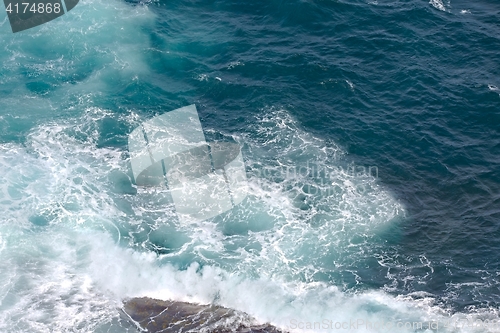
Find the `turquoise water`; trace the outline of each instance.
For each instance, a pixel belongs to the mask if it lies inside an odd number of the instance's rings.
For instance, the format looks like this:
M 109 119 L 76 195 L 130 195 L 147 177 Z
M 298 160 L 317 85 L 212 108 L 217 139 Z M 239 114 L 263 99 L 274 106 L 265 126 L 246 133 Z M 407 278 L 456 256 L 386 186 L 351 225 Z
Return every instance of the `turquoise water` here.
M 143 1 L 89 0 L 80 2 L 70 13 L 42 26 L 12 35 L 4 11 L 0 27 L 2 37 L 0 83 L 0 328 L 1 332 L 135 332 L 135 328 L 120 318 L 118 308 L 126 297 L 142 296 L 217 304 L 245 311 L 260 321 L 304 333 L 297 323 L 357 321 L 395 323 L 423 323 L 422 327 L 311 328 L 310 332 L 499 332 L 499 319 L 500 154 L 500 6 L 493 2 L 439 1 Z M 230 138 L 242 146 L 249 187 L 248 199 L 230 212 L 204 222 L 180 223 L 163 189 L 139 189 L 132 183 L 127 144 L 129 132 L 151 117 L 195 103 L 207 138 Z

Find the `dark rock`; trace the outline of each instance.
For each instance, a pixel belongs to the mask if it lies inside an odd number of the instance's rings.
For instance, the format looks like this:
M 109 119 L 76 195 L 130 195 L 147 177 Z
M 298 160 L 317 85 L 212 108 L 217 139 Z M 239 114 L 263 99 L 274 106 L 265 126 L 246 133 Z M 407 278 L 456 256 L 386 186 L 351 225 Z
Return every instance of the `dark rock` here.
M 134 298 L 124 302 L 123 311 L 129 320 L 133 321 L 142 332 L 157 333 L 199 332 L 214 333 L 285 333 L 268 324 L 260 325 L 254 325 L 255 320 L 245 313 L 214 305 L 201 305 L 184 302 L 155 300 L 150 298 Z

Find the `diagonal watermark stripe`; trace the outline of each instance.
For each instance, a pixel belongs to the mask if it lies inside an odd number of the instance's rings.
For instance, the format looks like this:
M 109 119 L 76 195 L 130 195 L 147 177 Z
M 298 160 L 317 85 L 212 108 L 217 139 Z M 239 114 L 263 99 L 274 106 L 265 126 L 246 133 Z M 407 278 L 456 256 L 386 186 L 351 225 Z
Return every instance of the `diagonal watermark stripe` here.
M 246 186 L 246 171 L 240 147 L 236 142 L 207 142 L 199 118 L 195 105 L 190 105 L 150 119 L 134 130 L 129 136 L 128 144 L 132 171 L 136 185 L 141 187 L 160 186 L 167 186 L 173 201 L 179 220 L 183 222 L 199 221 L 211 218 L 226 212 L 243 201 L 247 195 Z

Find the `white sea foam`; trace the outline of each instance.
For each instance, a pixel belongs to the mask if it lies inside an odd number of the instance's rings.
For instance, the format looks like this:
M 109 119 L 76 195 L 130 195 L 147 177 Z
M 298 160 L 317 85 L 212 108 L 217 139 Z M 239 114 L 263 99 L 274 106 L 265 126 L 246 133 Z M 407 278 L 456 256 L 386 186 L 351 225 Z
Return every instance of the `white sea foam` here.
M 439 326 L 441 332 L 494 332 L 499 326 L 485 325 L 481 328 L 454 328 L 467 323 L 478 323 L 478 319 L 498 319 L 497 313 L 493 312 L 449 315 L 446 310 L 436 305 L 432 296 L 424 297 L 394 297 L 379 291 L 374 291 L 349 294 L 342 292 L 339 288 L 322 283 L 287 282 L 269 278 L 249 279 L 242 275 L 232 274 L 213 266 L 201 267 L 194 262 L 188 269 L 180 271 L 171 265 L 159 267 L 156 263 L 156 257 L 150 254 L 139 253 L 119 248 L 109 241 L 103 239 L 92 248 L 91 275 L 101 289 L 119 297 L 147 296 L 156 298 L 180 300 L 207 304 L 215 301 L 219 304 L 241 310 L 251 314 L 260 322 L 268 322 L 293 332 L 338 332 L 338 329 L 325 328 L 308 330 L 298 329 L 298 324 L 331 321 L 341 323 L 349 323 L 362 321 L 366 323 L 391 323 L 394 328 L 380 328 L 360 326 L 359 330 L 363 332 L 417 332 L 413 328 L 397 327 L 398 323 L 414 325 L 420 323 L 424 329 L 430 325 Z M 421 330 L 427 332 L 436 330 Z
M 349 240 L 357 232 L 376 233 L 379 226 L 390 222 L 391 218 L 403 212 L 402 207 L 369 177 L 351 180 L 370 183 L 375 194 L 365 201 L 359 196 L 341 195 L 343 211 L 338 222 L 327 215 L 317 220 L 319 227 L 306 223 L 289 192 L 298 190 L 309 181 L 305 176 L 276 182 L 257 172 L 250 172 L 250 185 L 253 199 L 236 215 L 254 222 L 267 218 L 269 224 L 240 235 L 223 233 L 214 220 L 183 227 L 191 231 L 192 237 L 178 252 L 210 253 L 221 258 L 202 266 L 198 262 L 204 259 L 200 256 L 184 269 L 163 259 L 172 257 L 117 244 L 117 234 L 106 228 L 107 223 L 131 223 L 140 216 L 126 216 L 116 207 L 106 181 L 101 181 L 114 170 L 124 170 L 126 163 L 119 151 L 94 147 L 90 141 L 78 141 L 67 134 L 72 129 L 92 127 L 93 121 L 106 114 L 105 110 L 92 109 L 79 121 L 41 126 L 33 131 L 26 148 L 14 145 L 3 146 L 0 157 L 4 175 L 2 187 L 6 208 L 0 231 L 5 248 L 1 255 L 2 296 L 0 329 L 8 332 L 99 331 L 124 331 L 125 323 L 119 321 L 117 308 L 121 300 L 128 297 L 141 296 L 206 303 L 213 302 L 247 312 L 261 322 L 267 321 L 293 332 L 308 332 L 294 327 L 325 320 L 342 323 L 361 320 L 365 323 L 428 323 L 467 318 L 496 318 L 494 313 L 447 315 L 447 310 L 435 305 L 433 295 L 395 297 L 380 291 L 346 293 L 341 288 L 307 278 L 322 268 L 311 263 L 301 262 L 300 256 L 320 259 L 324 248 L 335 249 L 351 260 L 351 251 L 359 252 Z M 319 156 L 324 163 L 331 156 L 343 156 L 338 147 L 325 145 L 321 140 L 301 130 L 284 110 L 272 109 L 257 121 L 255 128 L 242 135 L 249 147 L 247 153 L 250 167 L 271 163 L 273 155 L 275 163 L 299 163 L 304 152 Z M 47 216 L 48 225 L 39 231 L 29 232 L 28 217 L 35 211 L 48 206 L 54 207 Z M 240 249 L 229 256 L 228 241 L 240 237 L 259 243 L 262 250 L 252 251 Z M 137 196 L 129 196 L 131 206 L 142 207 L 142 218 L 151 215 L 159 206 L 149 205 Z M 384 329 L 363 327 L 364 332 L 411 332 L 415 330 L 402 328 Z M 311 200 L 312 216 L 322 211 L 319 196 Z M 314 329 L 309 332 L 338 332 L 336 329 Z M 75 202 L 79 206 L 71 208 L 67 202 Z M 224 224 L 232 219 L 228 217 L 219 222 Z M 475 332 L 469 328 L 457 332 Z M 350 177 L 338 172 L 337 177 Z
M 195 78 L 199 81 L 208 81 L 208 75 L 206 74 L 201 74 L 199 75 Z
M 435 8 L 442 11 L 446 11 L 446 8 L 442 0 L 430 0 L 429 3 L 430 4 Z
M 231 62 L 227 65 L 227 69 L 232 69 L 238 66 L 244 66 L 244 63 L 243 63 L 239 61 L 233 61 Z
M 419 318 L 412 313 L 410 303 L 376 292 L 348 296 L 336 287 L 316 282 L 301 282 L 293 278 L 293 274 L 317 269 L 305 267 L 295 272 L 286 264 L 295 262 L 299 254 L 294 252 L 301 243 L 310 246 L 318 242 L 330 242 L 296 216 L 298 210 L 282 186 L 266 180 L 257 181 L 258 173 L 251 178 L 254 200 L 248 208 L 259 210 L 271 220 L 270 231 L 251 233 L 251 237 L 262 245 L 262 252 L 255 257 L 247 253 L 237 265 L 238 269 L 223 269 L 207 264 L 201 269 L 195 262 L 186 270 L 180 270 L 169 264 L 161 265 L 158 257 L 150 252 L 139 252 L 117 246 L 111 234 L 94 231 L 85 231 L 104 220 L 115 220 L 121 216 L 98 179 L 124 163 L 117 151 L 92 148 L 65 135 L 68 126 L 54 125 L 39 128 L 31 136 L 30 150 L 36 151 L 36 158 L 20 149 L 5 149 L 6 158 L 14 153 L 19 164 L 6 180 L 10 182 L 23 178 L 16 173 L 38 164 L 34 177 L 39 180 L 39 188 L 26 188 L 20 196 L 24 205 L 35 208 L 56 203 L 65 207 L 65 201 L 73 194 L 80 206 L 76 211 L 59 210 L 51 224 L 62 228 L 53 230 L 59 239 L 55 244 L 45 235 L 37 237 L 32 255 L 42 259 L 41 248 L 54 252 L 39 269 L 40 274 L 34 283 L 40 287 L 26 289 L 22 300 L 6 313 L 13 316 L 20 311 L 29 311 L 34 314 L 24 318 L 20 325 L 34 331 L 62 329 L 78 324 L 86 328 L 102 325 L 116 315 L 113 309 L 123 297 L 147 296 L 207 303 L 217 300 L 220 304 L 248 312 L 261 321 L 269 321 L 281 327 L 293 327 L 292 321 L 305 322 L 327 319 L 336 321 L 388 319 L 396 314 L 400 318 Z M 297 129 L 294 121 L 282 110 L 271 110 L 270 114 L 257 122 L 258 133 L 266 133 L 266 137 L 256 138 L 247 137 L 255 163 L 266 162 L 266 155 L 262 161 L 252 151 L 265 147 L 278 150 L 280 146 L 289 148 L 274 160 L 292 162 L 297 151 L 336 156 L 338 148 L 322 146 L 321 141 Z M 224 252 L 224 237 L 213 223 L 195 224 L 193 242 L 198 242 L 197 251 Z M 364 209 L 359 197 L 339 196 L 344 199 L 343 229 L 363 221 L 363 217 L 356 218 Z M 87 114 L 87 121 L 94 121 L 103 110 L 92 109 Z M 83 179 L 75 184 L 73 178 L 79 169 L 86 171 L 77 176 Z M 77 297 L 74 305 L 66 305 L 67 298 Z M 366 310 L 367 303 L 384 314 Z M 295 188 L 295 184 L 304 180 L 286 179 Z M 9 262 L 17 267 L 27 258 L 20 257 L 17 264 Z M 34 301 L 42 295 L 47 304 Z M 42 320 L 48 317 L 59 318 L 56 322 Z M 21 278 L 26 272 L 20 272 L 12 281 Z M 251 268 L 259 273 L 251 278 Z M 328 224 L 323 231 L 327 235 L 330 231 Z M 22 221 L 22 212 L 15 217 Z M 12 321 L 7 320 L 6 325 L 14 325 Z M 377 220 L 367 219 L 368 224 Z M 146 207 L 143 214 L 150 213 Z M 22 197 L 31 198 L 24 202 Z M 333 238 L 342 236 L 330 234 Z
M 489 84 L 488 87 L 489 90 L 492 91 L 499 92 L 499 97 L 500 95 L 500 90 L 497 86 Z

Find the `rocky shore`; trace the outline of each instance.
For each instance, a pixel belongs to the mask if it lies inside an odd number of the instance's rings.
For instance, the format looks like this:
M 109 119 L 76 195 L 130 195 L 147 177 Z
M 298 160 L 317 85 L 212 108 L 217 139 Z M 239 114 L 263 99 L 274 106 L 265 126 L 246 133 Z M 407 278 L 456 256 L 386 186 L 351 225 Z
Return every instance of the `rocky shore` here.
M 286 333 L 269 324 L 258 325 L 252 317 L 245 313 L 215 305 L 202 305 L 184 302 L 172 301 L 164 301 L 144 297 L 129 299 L 124 302 L 123 312 L 127 319 L 133 322 L 141 331 L 151 333 L 176 333 L 180 332 L 213 333 Z

